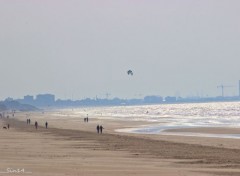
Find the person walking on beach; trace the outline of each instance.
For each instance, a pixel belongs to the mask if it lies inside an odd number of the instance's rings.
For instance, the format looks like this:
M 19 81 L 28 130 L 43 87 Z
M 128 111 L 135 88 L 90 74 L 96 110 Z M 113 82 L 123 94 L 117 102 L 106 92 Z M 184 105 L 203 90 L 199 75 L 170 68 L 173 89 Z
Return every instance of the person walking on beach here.
M 35 125 L 36 131 L 38 128 L 38 123 L 39 122 L 35 121 Z
M 99 130 L 100 128 L 98 124 L 96 128 L 97 130 L 98 135 L 99 134 Z
M 8 124 L 7 126 L 8 130 L 10 128 L 10 124 Z
M 102 125 L 98 128 L 100 128 L 100 133 L 102 134 L 103 129 L 104 129 Z
M 48 122 L 46 120 L 45 126 L 47 130 L 48 127 Z

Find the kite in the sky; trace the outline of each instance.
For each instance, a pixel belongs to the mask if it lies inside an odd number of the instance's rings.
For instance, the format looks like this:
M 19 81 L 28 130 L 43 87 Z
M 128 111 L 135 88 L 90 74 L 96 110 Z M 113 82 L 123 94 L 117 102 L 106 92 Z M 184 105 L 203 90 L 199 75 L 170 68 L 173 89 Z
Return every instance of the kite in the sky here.
M 133 71 L 132 70 L 128 70 L 127 73 L 127 74 L 132 76 L 133 75 Z

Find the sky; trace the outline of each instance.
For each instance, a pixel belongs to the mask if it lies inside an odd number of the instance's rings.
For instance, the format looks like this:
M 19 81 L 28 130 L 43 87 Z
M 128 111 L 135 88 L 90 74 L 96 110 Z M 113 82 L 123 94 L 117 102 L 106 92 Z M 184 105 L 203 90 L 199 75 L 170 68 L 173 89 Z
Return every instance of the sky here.
M 51 93 L 62 99 L 80 99 L 88 97 L 105 98 L 108 92 L 110 98 L 118 97 L 123 98 L 140 98 L 147 95 L 172 96 L 180 96 L 184 97 L 195 96 L 208 97 L 221 95 L 221 89 L 216 87 L 220 85 L 232 86 L 224 88 L 224 93 L 229 96 L 238 95 L 238 82 L 240 78 L 240 0 L 234 0 L 112 0 L 50 0 L 46 1 L 30 0 L 0 0 L 0 99 L 5 99 L 6 97 L 21 98 L 25 95 L 35 95 L 43 93 Z M 133 71 L 134 76 L 126 75 L 129 68 Z

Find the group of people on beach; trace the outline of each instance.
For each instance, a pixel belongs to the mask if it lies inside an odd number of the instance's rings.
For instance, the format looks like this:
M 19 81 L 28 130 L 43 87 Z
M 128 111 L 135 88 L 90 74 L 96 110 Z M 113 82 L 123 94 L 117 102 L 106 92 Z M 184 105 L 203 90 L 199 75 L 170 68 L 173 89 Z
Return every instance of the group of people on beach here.
M 36 131 L 38 128 L 38 122 L 36 120 L 34 124 Z M 46 120 L 45 125 L 46 130 L 48 127 L 48 122 Z M 29 119 L 27 119 L 27 124 L 30 124 L 31 122 L 31 120 Z
M 36 120 L 34 124 L 36 131 L 38 128 L 38 122 Z M 27 119 L 27 124 L 31 125 L 29 124 L 31 124 L 31 120 L 29 119 Z
M 99 133 L 102 134 L 103 130 L 104 129 L 102 125 L 99 126 L 98 124 L 96 128 L 97 130 L 98 135 Z
M 98 134 L 102 134 L 103 130 L 104 129 L 102 125 L 97 125 L 96 129 Z M 88 114 L 87 115 L 84 119 L 84 122 L 88 122 L 89 119 Z
M 97 125 L 96 129 L 98 134 L 102 134 L 103 130 L 104 129 L 102 125 Z M 84 118 L 84 122 L 87 122 L 88 123 L 89 118 L 87 113 L 87 117 Z
M 36 131 L 38 128 L 38 123 L 39 122 L 35 121 L 35 125 Z M 46 130 L 48 127 L 48 122 L 46 120 L 45 125 Z
M 31 122 L 31 120 L 29 119 L 27 119 L 27 124 L 30 124 Z
M 104 130 L 103 126 L 98 124 L 96 128 L 98 134 L 102 134 L 103 132 L 103 128 Z M 34 124 L 36 131 L 38 128 L 38 123 L 36 120 Z M 30 125 L 31 124 L 31 120 L 29 117 L 27 120 L 27 124 Z M 88 122 L 89 118 L 87 113 L 87 117 L 85 119 L 84 117 L 84 122 Z M 45 125 L 46 130 L 48 127 L 48 123 L 46 120 Z M 10 127 L 9 123 L 6 128 L 5 126 L 6 130 L 7 129 L 11 128 Z M 0 117 L 3 117 L 2 113 Z

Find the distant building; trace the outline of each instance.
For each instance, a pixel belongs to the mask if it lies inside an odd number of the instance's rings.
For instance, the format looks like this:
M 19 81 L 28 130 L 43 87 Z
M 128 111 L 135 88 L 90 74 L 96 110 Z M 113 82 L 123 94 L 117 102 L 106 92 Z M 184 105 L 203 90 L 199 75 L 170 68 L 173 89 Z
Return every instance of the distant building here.
M 4 100 L 6 102 L 14 101 L 14 99 L 9 97 Z
M 33 101 L 34 100 L 34 96 L 33 96 L 28 95 L 24 96 L 24 101 Z
M 36 96 L 36 98 L 35 103 L 39 106 L 49 106 L 54 105 L 55 101 L 55 95 L 49 94 L 40 94 Z
M 147 96 L 145 97 L 144 98 L 144 103 L 162 103 L 163 102 L 163 98 L 159 96 Z
M 22 100 L 22 103 L 27 104 L 31 104 L 31 106 L 34 102 L 34 96 L 27 95 L 23 97 L 25 98 Z
M 177 100 L 177 98 L 175 97 L 168 96 L 166 97 L 165 98 L 165 102 L 176 102 Z

